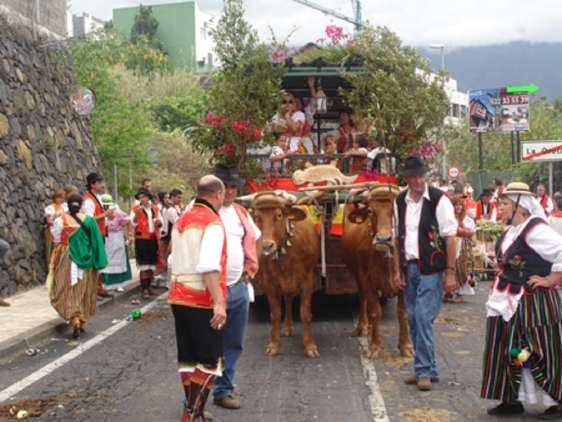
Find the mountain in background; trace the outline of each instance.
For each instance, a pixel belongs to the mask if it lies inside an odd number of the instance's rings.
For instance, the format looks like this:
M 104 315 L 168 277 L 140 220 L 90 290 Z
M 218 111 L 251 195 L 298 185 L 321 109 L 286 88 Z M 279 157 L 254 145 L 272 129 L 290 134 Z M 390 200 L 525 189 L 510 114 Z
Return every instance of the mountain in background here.
M 538 96 L 545 97 L 551 100 L 557 97 L 562 97 L 562 43 L 533 43 L 521 41 L 517 41 L 504 44 L 474 47 L 464 47 L 445 53 L 445 64 L 451 76 L 458 81 L 460 91 L 475 89 L 500 87 L 508 85 L 525 85 L 532 82 L 539 86 Z M 419 53 L 430 59 L 432 67 L 435 71 L 441 68 L 441 55 L 434 50 L 418 49 Z

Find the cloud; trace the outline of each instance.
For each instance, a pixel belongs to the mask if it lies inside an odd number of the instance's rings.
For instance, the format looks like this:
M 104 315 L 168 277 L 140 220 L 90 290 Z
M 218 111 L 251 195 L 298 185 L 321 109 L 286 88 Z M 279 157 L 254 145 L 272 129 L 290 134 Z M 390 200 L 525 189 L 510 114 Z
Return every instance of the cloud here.
M 409 45 L 422 46 L 437 42 L 446 44 L 448 49 L 464 46 L 493 44 L 517 40 L 554 42 L 562 40 L 562 32 L 558 29 L 562 18 L 562 8 L 559 0 L 540 0 L 534 4 L 525 0 L 423 0 L 363 0 L 363 16 L 373 24 L 387 26 L 394 31 Z M 352 26 L 290 0 L 246 0 L 247 18 L 256 28 L 264 40 L 270 37 L 270 26 L 280 40 L 296 28 L 290 43 L 300 45 L 320 38 L 326 25 L 331 24 L 342 25 L 349 33 L 353 30 Z M 138 5 L 141 0 L 71 0 L 71 10 L 75 13 L 87 12 L 102 19 L 111 19 L 112 8 Z M 352 16 L 351 2 L 346 0 L 315 0 L 316 2 L 346 15 Z M 198 4 L 204 11 L 219 16 L 223 0 L 199 0 Z M 157 4 L 170 3 L 170 0 L 143 0 L 142 4 Z

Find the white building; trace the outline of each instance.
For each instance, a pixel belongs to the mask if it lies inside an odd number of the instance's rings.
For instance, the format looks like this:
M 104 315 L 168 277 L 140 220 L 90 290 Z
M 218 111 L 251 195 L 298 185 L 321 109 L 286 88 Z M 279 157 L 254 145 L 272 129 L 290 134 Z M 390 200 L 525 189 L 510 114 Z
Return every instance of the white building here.
M 445 83 L 444 88 L 451 104 L 448 115 L 446 116 L 444 121 L 446 125 L 457 126 L 461 124 L 467 117 L 468 103 L 468 93 L 458 91 L 458 85 L 456 80 L 449 77 Z
M 217 65 L 217 61 L 214 55 L 213 49 L 214 45 L 210 32 L 214 24 L 214 17 L 207 13 L 201 11 L 197 2 L 195 2 L 195 37 L 196 35 L 195 50 L 196 62 L 199 68 L 211 69 Z
M 91 16 L 87 13 L 83 13 L 82 16 L 77 15 L 73 14 L 70 27 L 71 31 L 70 36 L 77 37 L 84 36 L 88 34 L 96 32 L 102 29 L 106 22 L 102 20 L 95 17 Z

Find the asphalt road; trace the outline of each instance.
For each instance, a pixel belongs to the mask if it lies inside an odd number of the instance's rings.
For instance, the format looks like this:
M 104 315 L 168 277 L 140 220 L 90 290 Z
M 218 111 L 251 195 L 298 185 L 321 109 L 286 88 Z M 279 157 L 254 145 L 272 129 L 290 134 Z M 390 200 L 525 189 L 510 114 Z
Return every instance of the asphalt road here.
M 271 359 L 263 354 L 268 336 L 267 305 L 263 300 L 253 305 L 245 352 L 242 357 L 236 382 L 244 408 L 234 411 L 223 410 L 210 404 L 208 408 L 219 422 L 237 421 L 296 422 L 321 421 L 332 422 L 385 420 L 379 409 L 385 409 L 389 421 L 492 421 L 485 414 L 486 407 L 493 405 L 478 398 L 484 323 L 483 306 L 487 284 L 479 286 L 477 296 L 467 298 L 463 304 L 445 304 L 436 325 L 436 333 L 441 379 L 432 392 L 422 393 L 402 383 L 400 378 L 411 370 L 411 360 L 399 357 L 395 349 L 397 325 L 394 318 L 394 301 L 385 306 L 382 330 L 386 350 L 385 357 L 374 361 L 374 371 L 361 355 L 361 347 L 357 339 L 350 337 L 357 302 L 351 297 L 317 297 L 313 304 L 314 332 L 321 355 L 318 359 L 305 358 L 302 352 L 300 323 L 296 322 L 296 336 L 282 339 L 282 354 Z M 176 371 L 176 352 L 172 317 L 164 300 L 160 300 L 141 320 L 132 322 L 23 390 L 10 401 L 0 404 L 0 421 L 7 420 L 9 407 L 14 405 L 39 414 L 33 421 L 120 421 L 126 422 L 179 421 L 183 394 Z M 0 367 L 0 391 L 29 376 L 37 376 L 42 368 L 79 347 L 66 339 L 67 333 L 62 333 L 42 346 L 39 354 L 32 357 L 22 356 Z M 127 302 L 108 307 L 91 322 L 82 344 L 118 324 L 129 313 L 132 306 Z M 542 408 L 536 408 L 523 418 L 510 420 L 530 420 Z M 379 391 L 382 395 L 382 400 L 376 398 Z

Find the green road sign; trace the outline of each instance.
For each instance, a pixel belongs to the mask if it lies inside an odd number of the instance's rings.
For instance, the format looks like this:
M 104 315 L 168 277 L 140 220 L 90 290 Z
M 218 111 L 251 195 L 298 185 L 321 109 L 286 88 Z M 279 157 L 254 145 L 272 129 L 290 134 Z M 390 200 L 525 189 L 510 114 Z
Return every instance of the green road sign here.
M 536 84 L 532 83 L 531 84 L 525 85 L 517 85 L 509 86 L 506 88 L 506 92 L 509 93 L 535 93 L 539 88 Z

